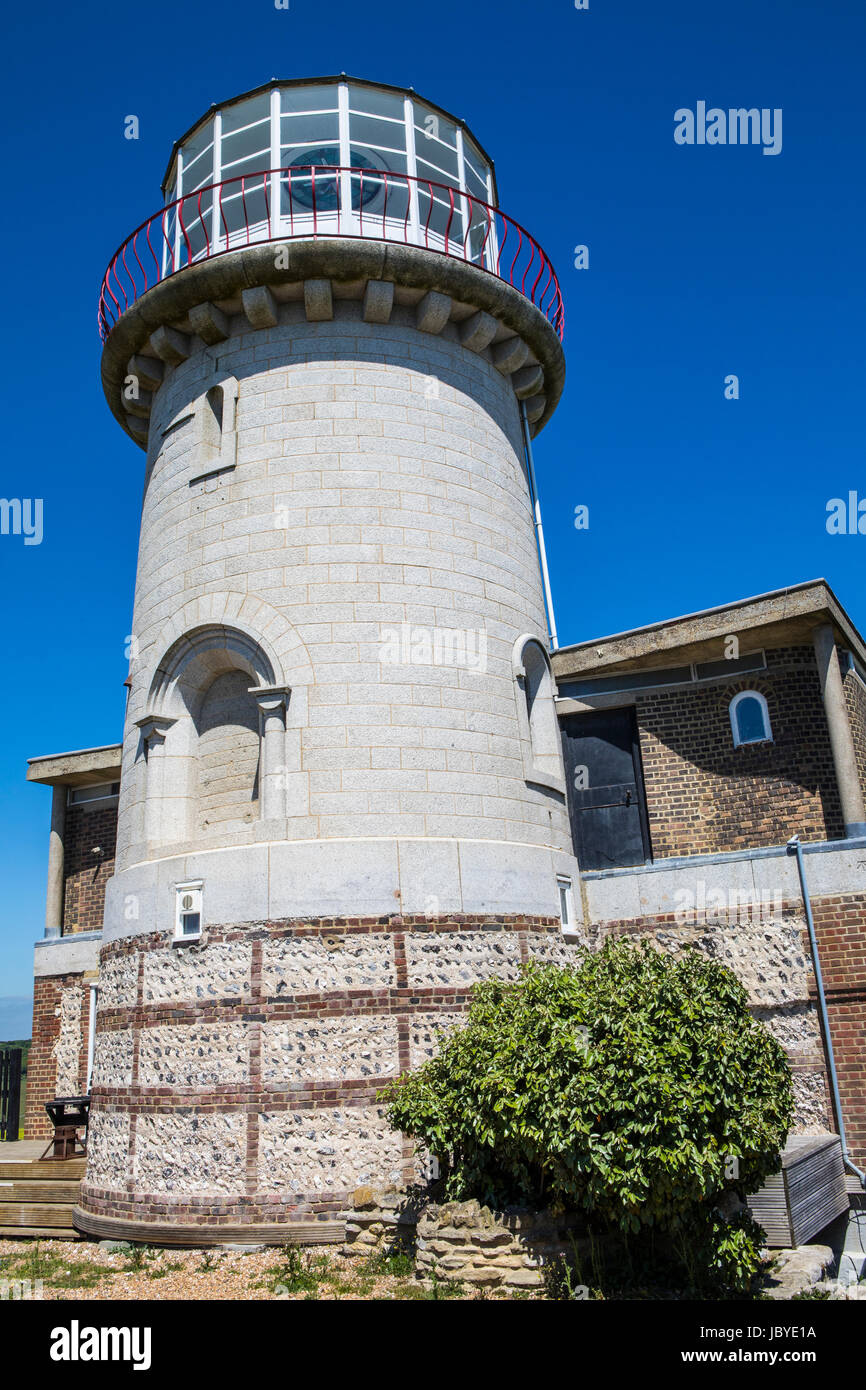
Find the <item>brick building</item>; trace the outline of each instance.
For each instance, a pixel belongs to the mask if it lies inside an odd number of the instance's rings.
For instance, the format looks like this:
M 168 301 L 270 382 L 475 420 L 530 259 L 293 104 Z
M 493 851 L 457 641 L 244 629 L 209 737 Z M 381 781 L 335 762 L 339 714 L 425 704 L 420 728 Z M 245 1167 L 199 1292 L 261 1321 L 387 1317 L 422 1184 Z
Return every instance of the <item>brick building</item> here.
M 431 1055 L 480 978 L 514 975 L 529 957 L 564 960 L 610 931 L 651 932 L 669 950 L 692 941 L 732 962 L 793 1059 L 801 1131 L 833 1123 L 796 872 L 784 842 L 802 836 L 825 941 L 851 1134 L 864 1146 L 856 1041 L 862 1027 L 863 643 L 823 583 L 548 654 L 545 566 L 536 549 L 532 444 L 563 391 L 562 304 L 552 265 L 530 235 L 499 210 L 492 161 L 465 126 L 416 94 L 341 78 L 272 84 L 210 110 L 174 147 L 164 183 L 165 206 L 135 232 L 109 266 L 100 300 L 104 393 L 119 424 L 147 455 L 123 745 L 32 760 L 28 778 L 53 787 L 46 939 L 37 945 L 31 1133 L 44 1132 L 41 1104 L 59 1089 L 89 1089 L 92 1101 L 87 1170 L 76 1220 L 90 1234 L 158 1239 L 335 1239 L 348 1194 L 360 1181 L 410 1181 L 418 1170 L 411 1147 L 388 1129 L 377 1099 L 383 1080 Z M 749 891 L 749 919 L 731 918 L 731 894 Z

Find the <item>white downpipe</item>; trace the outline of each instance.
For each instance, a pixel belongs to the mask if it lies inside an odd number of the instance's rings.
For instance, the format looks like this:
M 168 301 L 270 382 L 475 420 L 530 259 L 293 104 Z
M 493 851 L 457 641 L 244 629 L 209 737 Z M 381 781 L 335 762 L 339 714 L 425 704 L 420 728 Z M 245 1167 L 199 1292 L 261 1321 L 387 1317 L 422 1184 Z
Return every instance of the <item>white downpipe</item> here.
M 558 641 L 542 524 L 540 504 L 536 482 L 532 449 L 525 402 L 520 402 L 520 409 L 534 514 L 536 534 L 548 621 L 550 647 L 554 651 L 558 650 Z
M 98 998 L 98 987 L 97 983 L 90 983 L 89 988 L 89 1015 L 87 1061 L 85 1094 L 90 1094 L 94 1059 L 96 1014 Z

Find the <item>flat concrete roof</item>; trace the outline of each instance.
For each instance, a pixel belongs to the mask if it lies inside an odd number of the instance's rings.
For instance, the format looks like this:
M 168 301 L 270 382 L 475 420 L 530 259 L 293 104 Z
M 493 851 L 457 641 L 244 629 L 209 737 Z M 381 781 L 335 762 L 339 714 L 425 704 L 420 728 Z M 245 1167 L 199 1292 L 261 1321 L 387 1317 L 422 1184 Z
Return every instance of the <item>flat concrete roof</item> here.
M 115 781 L 120 779 L 122 744 L 118 743 L 100 747 L 37 757 L 28 760 L 27 781 L 46 785 L 59 785 L 78 786 L 91 784 L 102 781 Z
M 612 635 L 561 648 L 551 656 L 554 672 L 558 679 L 616 668 L 618 674 L 660 666 L 718 659 L 724 655 L 724 639 L 731 634 L 738 636 L 743 656 L 758 649 L 810 643 L 813 628 L 823 620 L 832 623 L 838 641 L 853 653 L 861 663 L 866 663 L 866 644 L 825 580 L 819 579 Z

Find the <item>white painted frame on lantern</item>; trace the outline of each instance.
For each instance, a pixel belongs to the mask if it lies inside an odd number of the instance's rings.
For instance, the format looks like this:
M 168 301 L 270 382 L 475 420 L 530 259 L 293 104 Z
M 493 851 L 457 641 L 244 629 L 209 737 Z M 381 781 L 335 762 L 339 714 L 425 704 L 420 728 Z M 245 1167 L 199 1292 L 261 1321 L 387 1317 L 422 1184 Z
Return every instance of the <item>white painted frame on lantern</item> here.
M 336 81 L 274 83 L 269 90 L 269 114 L 231 132 L 233 137 L 262 125 L 261 149 L 225 165 L 223 154 L 223 112 L 263 97 L 265 89 L 257 89 L 221 104 L 196 123 L 177 144 L 163 186 L 166 205 L 232 177 L 231 166 L 255 161 L 260 170 L 282 168 L 284 150 L 333 143 L 339 150 L 339 164 L 344 170 L 352 167 L 352 149 L 372 152 L 387 172 L 409 177 L 408 217 L 380 219 L 371 214 L 382 235 L 373 239 L 408 240 L 441 251 L 446 237 L 435 225 L 426 229 L 419 202 L 417 132 L 433 117 L 435 133 L 427 135 L 455 156 L 456 176 L 437 165 L 435 150 L 425 162 L 437 176 L 432 182 L 444 184 L 462 195 L 454 200 L 454 227 L 447 233 L 450 252 L 456 254 L 466 235 L 471 259 L 470 197 L 497 207 L 494 167 L 463 123 L 410 91 L 343 77 Z M 242 240 L 266 241 L 290 234 L 290 219 L 282 212 L 279 175 L 271 173 L 268 217 L 243 228 Z M 283 142 L 283 119 L 294 116 L 328 117 L 337 114 L 337 137 L 329 137 L 326 127 L 320 139 Z M 372 119 L 401 130 L 402 151 L 353 134 L 353 118 L 359 123 Z M 358 215 L 352 206 L 352 176 L 340 174 L 340 228 L 346 235 L 361 235 Z M 211 255 L 231 247 L 233 239 L 221 223 L 217 197 L 213 197 L 209 212 Z M 364 91 L 402 99 L 402 118 L 383 115 L 371 97 L 366 112 L 351 104 Z M 175 268 L 181 265 L 182 239 L 180 220 L 174 212 L 166 219 L 167 237 L 163 246 L 163 274 L 168 273 L 169 245 L 173 243 Z M 317 103 L 304 110 L 283 110 L 282 93 L 295 88 L 321 94 Z M 496 273 L 499 251 L 496 228 L 491 218 L 483 251 L 485 268 Z M 313 218 L 295 212 L 291 232 L 295 237 L 313 229 Z M 444 190 L 434 189 L 432 208 L 446 209 Z M 332 218 L 336 228 L 337 212 L 317 214 L 317 231 Z M 453 142 L 440 136 L 440 122 L 454 128 Z M 431 196 L 423 181 L 431 175 L 421 174 L 423 198 Z M 191 146 L 197 151 L 191 161 L 186 157 Z

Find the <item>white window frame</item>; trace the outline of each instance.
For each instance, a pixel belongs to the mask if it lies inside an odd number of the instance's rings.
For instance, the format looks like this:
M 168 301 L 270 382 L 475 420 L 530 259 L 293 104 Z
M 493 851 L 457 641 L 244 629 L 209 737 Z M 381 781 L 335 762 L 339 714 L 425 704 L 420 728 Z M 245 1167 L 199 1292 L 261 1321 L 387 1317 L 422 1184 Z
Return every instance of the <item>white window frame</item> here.
M 67 807 L 76 808 L 90 807 L 99 803 L 109 801 L 117 802 L 119 794 L 119 781 L 115 781 L 69 786 L 67 793 Z M 99 789 L 103 789 L 99 795 L 77 799 L 73 793 L 89 790 Z M 117 787 L 116 791 L 111 789 Z
M 566 933 L 574 933 L 577 929 L 576 914 L 575 910 L 573 884 L 572 878 L 564 874 L 558 874 L 556 878 L 560 909 L 560 919 L 562 931 Z M 565 911 L 563 914 L 563 899 L 565 906 Z
M 204 927 L 203 912 L 203 880 L 195 880 L 174 885 L 175 900 L 174 944 L 196 942 L 201 941 Z M 199 929 L 197 933 L 184 933 L 182 918 L 185 912 L 193 912 L 195 908 L 183 909 L 183 898 L 188 895 L 198 899 Z
M 729 706 L 729 715 L 734 743 L 734 747 L 752 746 L 759 743 L 773 742 L 772 727 L 766 698 L 759 691 L 750 689 L 739 692 L 732 699 Z M 737 715 L 737 710 L 741 702 L 746 698 L 754 699 L 758 701 L 762 711 L 764 734 L 763 738 L 745 740 L 740 737 Z

